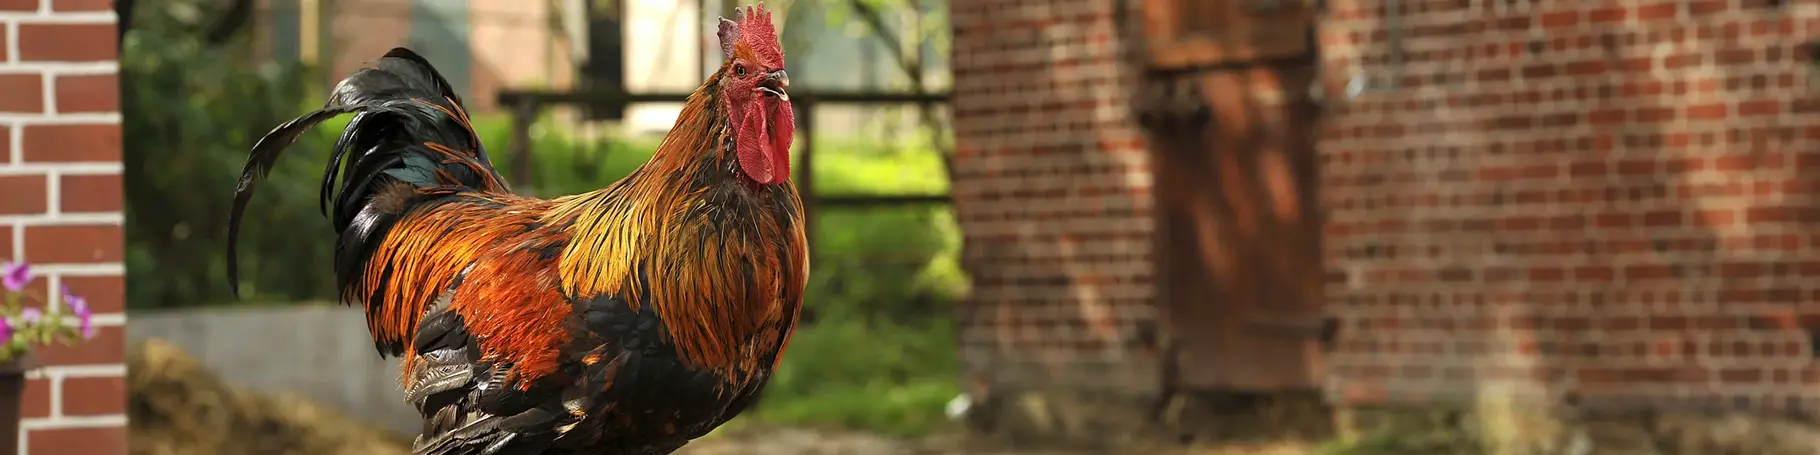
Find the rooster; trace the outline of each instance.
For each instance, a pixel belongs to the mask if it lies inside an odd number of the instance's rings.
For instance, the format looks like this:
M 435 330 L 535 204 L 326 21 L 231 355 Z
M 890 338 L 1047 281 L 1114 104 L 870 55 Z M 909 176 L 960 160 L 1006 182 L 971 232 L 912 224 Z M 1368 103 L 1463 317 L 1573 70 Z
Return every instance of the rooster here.
M 789 180 L 794 124 L 783 54 L 768 11 L 760 5 L 740 9 L 735 20 L 720 19 L 718 36 L 725 63 L 693 93 L 651 160 L 621 180 L 592 192 L 545 200 L 515 194 L 493 168 L 459 98 L 428 61 L 406 48 L 396 48 L 336 85 L 325 107 L 277 127 L 255 144 L 241 176 L 229 222 L 228 279 L 237 284 L 235 241 L 243 210 L 278 156 L 303 132 L 330 117 L 355 114 L 334 145 L 322 184 L 322 207 L 337 233 L 334 262 L 341 301 L 364 306 L 371 336 L 382 356 L 399 356 L 404 400 L 421 412 L 424 427 L 412 446 L 415 454 L 668 454 L 750 408 L 771 376 L 799 317 L 809 267 L 801 199 Z

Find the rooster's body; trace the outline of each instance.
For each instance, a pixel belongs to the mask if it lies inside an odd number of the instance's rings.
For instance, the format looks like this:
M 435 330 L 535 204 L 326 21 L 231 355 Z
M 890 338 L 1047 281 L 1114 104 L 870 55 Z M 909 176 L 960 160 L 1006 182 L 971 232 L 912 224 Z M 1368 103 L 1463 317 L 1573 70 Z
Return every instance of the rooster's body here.
M 237 194 L 234 227 L 255 183 L 287 145 L 310 126 L 343 113 L 357 113 L 338 140 L 323 185 L 323 201 L 339 237 L 335 260 L 342 300 L 363 304 L 373 338 L 381 354 L 402 356 L 405 399 L 425 416 L 416 454 L 667 454 L 745 410 L 767 383 L 797 319 L 808 269 L 801 201 L 788 179 L 788 151 L 793 129 L 781 55 L 767 13 L 759 6 L 720 26 L 727 64 L 690 96 L 676 124 L 650 162 L 618 182 L 595 192 L 544 200 L 514 194 L 494 170 L 454 91 L 427 61 L 401 47 L 338 84 L 326 108 L 280 126 L 256 145 Z

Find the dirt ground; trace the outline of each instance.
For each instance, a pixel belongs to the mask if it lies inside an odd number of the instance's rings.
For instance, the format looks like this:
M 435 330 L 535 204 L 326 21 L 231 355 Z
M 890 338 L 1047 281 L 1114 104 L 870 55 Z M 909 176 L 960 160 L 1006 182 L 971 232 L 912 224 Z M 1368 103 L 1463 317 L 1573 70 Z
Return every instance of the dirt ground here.
M 129 455 L 401 455 L 407 453 L 404 438 L 376 429 L 341 414 L 298 399 L 257 395 L 233 389 L 178 347 L 153 340 L 130 348 L 128 358 Z
M 180 349 L 154 340 L 132 347 L 129 354 L 129 414 L 131 455 L 402 455 L 408 453 L 408 438 L 376 429 L 346 415 L 294 398 L 259 395 L 234 389 Z M 989 446 L 957 436 L 932 437 L 920 440 L 903 440 L 855 432 L 768 428 L 740 428 L 700 440 L 679 451 L 677 455 L 1070 455 L 1064 451 L 1021 451 Z M 1146 454 L 1208 455 L 1300 455 L 1314 453 L 1296 444 L 1142 451 Z
M 408 439 L 300 399 L 252 394 L 232 388 L 177 347 L 153 341 L 131 347 L 128 358 L 130 455 L 406 455 Z M 1735 413 L 1660 412 L 1560 420 L 1512 420 L 1496 427 L 1467 428 L 1468 421 L 1460 411 L 1386 410 L 1377 418 L 1404 428 L 1397 444 L 1362 450 L 1399 455 L 1481 453 L 1456 444 L 1468 435 L 1507 442 L 1532 449 L 1506 453 L 1561 453 L 1651 455 L 1808 455 L 1820 453 L 1820 422 Z M 956 435 L 913 440 L 895 439 L 854 432 L 744 427 L 709 436 L 681 450 L 678 455 L 1317 455 L 1321 453 L 1309 444 L 1287 443 L 1131 449 L 1121 453 L 1012 450 Z M 1246 419 L 1221 418 L 1219 427 L 1260 437 L 1262 429 L 1230 425 Z
M 1083 453 L 1057 450 L 1043 451 L 1015 450 L 966 440 L 957 436 L 945 436 L 909 441 L 858 433 L 792 429 L 747 429 L 695 442 L 675 455 L 771 455 L 786 454 L 809 455 L 1083 455 Z M 1216 447 L 1175 448 L 1164 450 L 1133 450 L 1130 454 L 1165 455 L 1307 455 L 1315 453 L 1310 446 L 1292 443 L 1251 445 L 1231 445 Z

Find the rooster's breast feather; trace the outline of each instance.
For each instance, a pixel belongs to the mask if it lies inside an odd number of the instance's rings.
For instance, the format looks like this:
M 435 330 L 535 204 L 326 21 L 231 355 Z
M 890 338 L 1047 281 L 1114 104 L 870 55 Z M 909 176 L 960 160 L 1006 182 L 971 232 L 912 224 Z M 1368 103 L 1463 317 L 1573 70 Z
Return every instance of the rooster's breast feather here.
M 596 447 L 621 446 L 631 453 L 660 453 L 702 435 L 746 409 L 767 381 L 793 328 L 806 269 L 806 251 L 760 237 L 800 235 L 796 226 L 781 235 L 705 222 L 653 223 L 666 228 L 631 234 L 631 223 L 593 223 L 597 219 L 637 219 L 607 212 L 579 219 L 561 209 L 565 198 L 514 235 L 501 236 L 458 273 L 421 324 L 405 376 L 408 399 L 426 414 L 426 435 L 440 435 L 419 443 L 429 453 L 461 453 L 457 448 L 498 442 L 509 433 L 522 445 L 557 437 Z M 596 278 L 610 283 L 585 293 L 574 291 L 585 286 L 565 276 Z
M 795 319 L 808 272 L 799 201 L 788 187 L 776 195 L 782 207 L 743 206 L 723 201 L 732 190 L 714 188 L 670 197 L 645 195 L 633 189 L 611 187 L 595 200 L 559 204 L 551 213 L 563 213 L 575 220 L 567 230 L 570 242 L 563 252 L 558 272 L 566 295 L 581 297 L 615 296 L 634 309 L 657 314 L 687 365 L 732 375 L 774 365 L 752 363 L 767 353 L 752 348 L 782 343 Z

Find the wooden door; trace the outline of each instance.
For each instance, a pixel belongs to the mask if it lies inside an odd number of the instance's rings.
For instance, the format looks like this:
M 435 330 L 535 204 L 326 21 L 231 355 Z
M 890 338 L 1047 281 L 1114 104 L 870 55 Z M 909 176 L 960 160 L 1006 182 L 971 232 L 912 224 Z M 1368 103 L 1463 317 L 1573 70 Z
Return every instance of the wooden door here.
M 1312 27 L 1316 8 L 1313 0 L 1140 0 L 1145 44 L 1145 64 L 1156 70 L 1174 70 L 1305 55 L 1312 47 Z
M 1261 13 L 1237 0 L 1150 0 L 1144 5 L 1148 38 L 1145 57 L 1153 83 L 1172 86 L 1177 92 L 1160 98 L 1198 100 L 1197 112 L 1149 123 L 1156 198 L 1158 282 L 1170 336 L 1177 346 L 1173 381 L 1186 388 L 1260 391 L 1316 388 L 1320 385 L 1322 345 L 1320 228 L 1316 196 L 1315 144 L 1318 110 L 1307 92 L 1317 73 L 1309 38 L 1313 16 L 1299 3 Z

